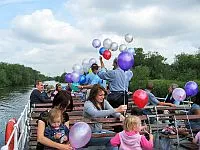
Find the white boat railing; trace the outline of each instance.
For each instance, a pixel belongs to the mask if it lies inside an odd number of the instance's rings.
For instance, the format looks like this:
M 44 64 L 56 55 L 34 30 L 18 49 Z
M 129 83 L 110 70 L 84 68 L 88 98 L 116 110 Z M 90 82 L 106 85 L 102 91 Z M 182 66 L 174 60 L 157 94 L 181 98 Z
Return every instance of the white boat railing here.
M 27 128 L 26 122 L 28 119 L 28 114 L 30 111 L 30 102 L 28 102 L 25 107 L 18 120 L 17 119 L 17 123 L 14 125 L 14 129 L 6 145 L 5 145 L 0 149 L 3 150 L 9 150 L 9 146 L 13 137 L 14 137 L 14 150 L 23 150 L 26 143 L 28 129 Z

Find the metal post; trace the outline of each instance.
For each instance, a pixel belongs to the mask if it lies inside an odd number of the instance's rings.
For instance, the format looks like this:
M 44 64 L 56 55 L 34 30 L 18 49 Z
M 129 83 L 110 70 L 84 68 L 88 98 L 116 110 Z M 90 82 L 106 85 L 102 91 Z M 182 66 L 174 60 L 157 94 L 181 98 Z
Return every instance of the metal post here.
M 14 135 L 14 150 L 18 150 L 18 137 L 17 124 L 15 124 L 14 127 L 14 132 L 15 130 Z

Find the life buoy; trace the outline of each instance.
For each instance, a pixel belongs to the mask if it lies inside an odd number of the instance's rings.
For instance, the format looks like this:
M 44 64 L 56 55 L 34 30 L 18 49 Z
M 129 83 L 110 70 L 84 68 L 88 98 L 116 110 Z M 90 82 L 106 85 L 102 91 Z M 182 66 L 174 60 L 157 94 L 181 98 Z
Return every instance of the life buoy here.
M 6 145 L 11 135 L 13 130 L 14 130 L 14 125 L 16 124 L 17 120 L 14 118 L 10 119 L 7 123 L 5 133 L 5 143 Z M 13 138 L 12 138 L 10 143 L 9 146 L 9 150 L 13 150 L 14 148 L 14 135 Z

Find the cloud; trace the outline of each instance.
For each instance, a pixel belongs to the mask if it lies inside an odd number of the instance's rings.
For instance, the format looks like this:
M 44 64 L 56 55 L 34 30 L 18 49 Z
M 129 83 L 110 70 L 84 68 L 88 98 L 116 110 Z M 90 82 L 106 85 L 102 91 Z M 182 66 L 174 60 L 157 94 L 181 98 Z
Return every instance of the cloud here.
M 14 33 L 21 38 L 28 40 L 32 42 L 49 44 L 64 43 L 69 42 L 67 43 L 78 41 L 76 40 L 81 40 L 83 37 L 81 31 L 80 31 L 72 26 L 68 23 L 57 20 L 55 18 L 51 10 L 47 9 L 43 9 L 45 10 L 38 10 L 34 12 L 30 15 L 18 16 L 13 20 L 12 28 Z M 77 36 L 72 36 L 75 35 Z
M 156 0 L 152 1 L 136 1 L 132 0 L 122 1 L 111 1 L 101 0 L 103 1 L 87 0 L 85 4 L 80 0 L 78 2 L 70 1 L 66 2 L 65 7 L 73 14 L 77 17 L 77 24 L 79 28 L 88 29 L 87 26 L 90 25 L 90 31 L 99 33 L 101 31 L 104 35 L 113 33 L 117 35 L 123 39 L 123 37 L 126 33 L 130 33 L 134 35 L 134 42 L 131 46 L 144 48 L 146 52 L 150 50 L 157 51 L 161 54 L 168 58 L 168 62 L 173 62 L 174 55 L 171 54 L 176 54 L 179 52 L 189 52 L 194 53 L 199 44 L 198 36 L 200 32 L 199 28 L 200 24 L 200 10 L 199 8 L 200 2 L 196 0 L 188 1 L 190 0 L 182 1 L 179 0 L 175 1 L 160 1 Z
M 109 38 L 119 44 L 127 44 L 128 47 L 143 47 L 145 52 L 152 51 L 156 51 L 165 57 L 169 63 L 173 62 L 174 56 L 182 52 L 189 53 L 195 53 L 200 46 L 200 32 L 199 28 L 200 24 L 200 2 L 197 0 L 176 0 L 162 1 L 156 0 L 150 1 L 142 0 L 138 1 L 134 0 L 128 0 L 124 1 L 120 0 L 103 0 L 99 1 L 95 0 L 69 0 L 62 6 L 66 9 L 61 8 L 58 12 L 49 9 L 41 7 L 28 14 L 19 13 L 11 22 L 11 28 L 0 30 L 0 60 L 13 63 L 20 63 L 38 70 L 47 75 L 61 75 L 64 71 L 71 72 L 73 64 L 81 64 L 84 58 L 88 59 L 92 58 L 99 59 L 98 49 L 93 48 L 91 44 L 93 39 L 98 38 L 102 43 L 104 39 Z M 118 56 L 119 51 L 113 52 L 110 60 L 105 60 L 105 64 L 107 68 L 111 68 L 113 58 Z M 0 6 L 5 4 L 32 1 L 30 0 L 5 0 L 0 2 Z M 132 34 L 134 38 L 133 42 L 128 45 L 125 41 L 123 36 L 128 33 Z M 60 18 L 64 16 L 66 18 Z

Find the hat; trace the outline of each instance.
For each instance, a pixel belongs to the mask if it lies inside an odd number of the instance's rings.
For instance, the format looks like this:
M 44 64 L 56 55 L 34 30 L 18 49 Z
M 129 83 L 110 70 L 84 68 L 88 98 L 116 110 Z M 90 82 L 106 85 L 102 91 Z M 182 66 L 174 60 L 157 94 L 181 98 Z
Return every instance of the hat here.
M 47 92 L 53 91 L 54 90 L 54 86 L 52 85 L 48 85 L 47 88 Z

